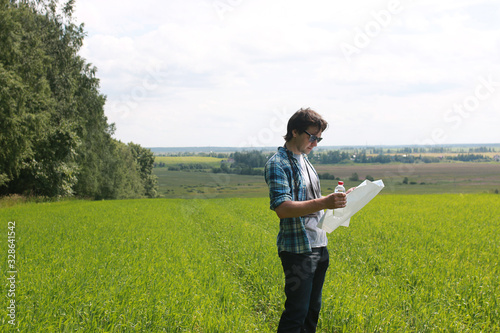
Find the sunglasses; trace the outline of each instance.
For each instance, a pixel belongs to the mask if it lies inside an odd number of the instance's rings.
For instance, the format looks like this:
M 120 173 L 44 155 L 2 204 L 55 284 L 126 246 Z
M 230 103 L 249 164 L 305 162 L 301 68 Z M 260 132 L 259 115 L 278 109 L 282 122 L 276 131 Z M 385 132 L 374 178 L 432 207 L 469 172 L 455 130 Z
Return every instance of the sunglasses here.
M 305 133 L 309 135 L 309 142 L 312 142 L 317 141 L 319 144 L 323 138 L 315 136 L 304 130 Z

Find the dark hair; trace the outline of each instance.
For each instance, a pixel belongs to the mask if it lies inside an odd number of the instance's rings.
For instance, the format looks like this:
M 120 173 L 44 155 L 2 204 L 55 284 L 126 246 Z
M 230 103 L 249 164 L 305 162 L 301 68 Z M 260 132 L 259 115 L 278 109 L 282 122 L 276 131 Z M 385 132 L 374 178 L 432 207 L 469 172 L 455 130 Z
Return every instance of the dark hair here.
M 301 108 L 289 119 L 287 127 L 287 133 L 284 137 L 287 142 L 293 138 L 292 130 L 297 130 L 299 134 L 302 134 L 307 128 L 311 126 L 315 126 L 322 131 L 323 131 L 327 128 L 328 124 L 318 113 L 313 110 L 309 108 L 305 109 Z

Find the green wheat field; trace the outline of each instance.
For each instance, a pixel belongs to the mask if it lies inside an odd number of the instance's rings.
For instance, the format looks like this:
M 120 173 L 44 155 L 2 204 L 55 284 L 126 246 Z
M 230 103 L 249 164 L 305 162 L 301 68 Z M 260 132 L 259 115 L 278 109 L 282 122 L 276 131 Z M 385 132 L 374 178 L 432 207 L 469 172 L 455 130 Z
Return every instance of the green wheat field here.
M 0 218 L 4 236 L 1 244 L 3 280 L 1 294 L 5 298 L 0 313 L 0 331 L 5 332 L 13 329 L 8 316 L 7 246 L 8 222 L 16 221 L 16 332 L 275 332 L 284 301 L 283 276 L 275 244 L 279 220 L 269 208 L 267 198 L 221 199 L 155 199 L 112 201 L 68 201 L 49 203 L 24 203 L 0 209 Z M 318 332 L 500 332 L 499 276 L 500 238 L 500 196 L 493 194 L 464 194 L 402 195 L 388 194 L 378 196 L 352 219 L 350 228 L 342 227 L 329 234 L 330 266 L 325 284 Z

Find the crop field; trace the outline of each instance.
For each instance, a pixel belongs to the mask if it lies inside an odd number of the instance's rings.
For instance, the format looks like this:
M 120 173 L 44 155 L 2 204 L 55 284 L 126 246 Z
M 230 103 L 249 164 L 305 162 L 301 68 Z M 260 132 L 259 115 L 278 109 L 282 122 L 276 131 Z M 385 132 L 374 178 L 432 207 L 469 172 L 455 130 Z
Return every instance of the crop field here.
M 164 163 L 166 167 L 172 166 L 176 166 L 182 164 L 204 164 L 208 165 L 212 167 L 220 167 L 220 162 L 224 159 L 215 157 L 201 156 L 155 156 L 155 163 Z
M 170 171 L 165 168 L 155 168 L 154 173 L 158 178 L 159 192 L 160 196 L 166 198 L 202 198 L 245 197 L 263 197 L 267 195 L 268 190 L 263 176 L 238 175 L 232 174 L 217 174 L 209 172 L 179 171 Z
M 15 304 L 16 328 L 22 332 L 275 332 L 283 306 L 283 275 L 275 244 L 279 220 L 269 208 L 267 198 L 217 198 L 213 199 L 152 199 L 109 201 L 66 201 L 50 203 L 20 203 L 0 208 L 0 219 L 5 240 L 9 231 L 7 223 L 15 221 L 15 261 L 16 267 Z M 330 264 L 323 292 L 323 303 L 318 332 L 500 332 L 500 218 L 500 196 L 493 194 L 454 194 L 402 195 L 389 193 L 377 197 L 352 218 L 350 228 L 339 228 L 329 235 Z M 0 331 L 7 332 L 13 328 L 8 318 L 7 242 L 3 241 L 0 249 L 2 266 Z

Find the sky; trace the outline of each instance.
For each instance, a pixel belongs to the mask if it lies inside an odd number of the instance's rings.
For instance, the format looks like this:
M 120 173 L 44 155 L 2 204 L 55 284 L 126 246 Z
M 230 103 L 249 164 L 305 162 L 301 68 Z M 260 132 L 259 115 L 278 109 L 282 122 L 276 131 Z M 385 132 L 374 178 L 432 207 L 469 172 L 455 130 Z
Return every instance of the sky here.
M 379 145 L 438 145 L 468 143 L 500 143 L 500 2 L 496 0 L 361 0 L 343 1 L 321 0 L 298 1 L 228 0 L 119 0 L 76 0 L 74 17 L 76 23 L 84 23 L 87 34 L 80 55 L 97 68 L 101 94 L 108 96 L 104 110 L 109 122 L 116 124 L 115 138 L 147 147 L 191 147 L 196 146 L 265 147 L 282 145 L 288 119 L 299 109 L 310 107 L 325 118 L 330 125 L 323 134 L 322 146 Z

